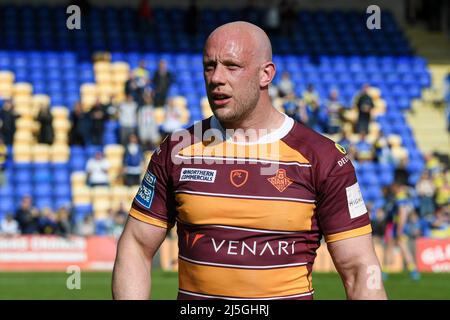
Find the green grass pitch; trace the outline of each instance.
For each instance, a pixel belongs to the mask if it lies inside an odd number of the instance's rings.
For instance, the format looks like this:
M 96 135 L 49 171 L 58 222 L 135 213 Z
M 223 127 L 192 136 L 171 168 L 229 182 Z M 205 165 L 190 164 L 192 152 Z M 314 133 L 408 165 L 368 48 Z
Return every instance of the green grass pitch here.
M 68 290 L 66 284 L 68 274 L 61 272 L 0 272 L 0 299 L 111 299 L 110 285 L 111 281 L 111 272 L 81 272 L 81 290 Z M 450 299 L 450 273 L 432 274 L 422 274 L 422 279 L 416 282 L 409 279 L 408 274 L 391 274 L 385 282 L 385 287 L 390 299 Z M 315 299 L 345 299 L 345 294 L 339 275 L 331 273 L 314 273 L 313 278 L 313 283 L 315 290 Z M 175 299 L 177 288 L 177 274 L 155 270 L 153 274 L 152 299 Z

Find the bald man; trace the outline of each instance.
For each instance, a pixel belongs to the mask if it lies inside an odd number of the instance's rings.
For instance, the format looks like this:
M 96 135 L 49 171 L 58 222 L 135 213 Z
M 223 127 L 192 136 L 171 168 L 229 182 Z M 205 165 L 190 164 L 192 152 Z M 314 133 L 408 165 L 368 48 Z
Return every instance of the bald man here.
M 203 57 L 205 83 L 209 102 L 214 115 L 196 124 L 185 132 L 173 134 L 165 140 L 153 155 L 134 201 L 123 233 L 119 242 L 113 276 L 113 295 L 115 299 L 148 299 L 150 295 L 152 260 L 169 230 L 176 224 L 179 241 L 179 299 L 313 299 L 312 272 L 316 252 L 323 236 L 336 267 L 342 277 L 348 299 L 386 299 L 379 264 L 373 248 L 370 221 L 356 178 L 355 171 L 344 148 L 277 111 L 272 105 L 267 89 L 276 72 L 272 57 L 271 44 L 266 34 L 257 26 L 244 22 L 233 22 L 222 26 L 213 31 L 206 41 Z M 272 170 L 265 170 L 269 164 Z

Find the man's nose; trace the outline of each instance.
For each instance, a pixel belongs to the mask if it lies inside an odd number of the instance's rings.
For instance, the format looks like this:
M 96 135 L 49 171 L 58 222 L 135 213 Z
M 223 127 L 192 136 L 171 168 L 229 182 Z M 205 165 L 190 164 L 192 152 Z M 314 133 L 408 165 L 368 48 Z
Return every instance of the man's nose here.
M 211 80 L 211 84 L 216 85 L 221 85 L 225 84 L 225 68 L 219 64 L 214 68 L 214 70 L 212 73 Z

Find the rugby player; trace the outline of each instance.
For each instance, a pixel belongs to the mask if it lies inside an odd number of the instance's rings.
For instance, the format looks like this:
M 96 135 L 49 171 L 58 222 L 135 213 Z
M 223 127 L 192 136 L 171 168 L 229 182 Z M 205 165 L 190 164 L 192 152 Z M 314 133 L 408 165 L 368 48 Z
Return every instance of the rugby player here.
M 379 263 L 374 251 L 369 217 L 356 178 L 354 168 L 348 159 L 344 148 L 276 110 L 271 103 L 267 89 L 276 72 L 269 38 L 261 28 L 246 22 L 234 22 L 221 26 L 212 32 L 206 42 L 203 55 L 205 83 L 209 102 L 214 115 L 196 124 L 180 139 L 176 132 L 167 138 L 154 153 L 131 208 L 125 228 L 119 242 L 112 283 L 113 297 L 117 299 L 148 299 L 151 292 L 151 267 L 153 258 L 169 230 L 176 224 L 179 241 L 179 299 L 312 299 L 314 292 L 312 281 L 313 262 L 322 237 L 324 237 L 349 299 L 386 299 Z M 275 166 L 270 174 L 262 170 L 269 165 Z M 210 131 L 217 133 L 222 139 L 211 138 Z

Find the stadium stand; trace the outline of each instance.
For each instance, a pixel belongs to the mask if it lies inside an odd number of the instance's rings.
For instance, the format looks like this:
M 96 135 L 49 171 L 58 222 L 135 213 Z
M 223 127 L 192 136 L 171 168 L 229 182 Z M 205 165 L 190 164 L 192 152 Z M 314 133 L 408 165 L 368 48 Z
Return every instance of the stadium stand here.
M 205 96 L 201 52 L 205 37 L 215 26 L 240 18 L 240 11 L 202 9 L 200 28 L 196 36 L 188 35 L 184 29 L 183 10 L 154 8 L 155 29 L 144 33 L 139 31 L 134 22 L 136 11 L 128 8 L 92 8 L 81 30 L 68 31 L 65 26 L 67 16 L 63 7 L 2 6 L 0 16 L 0 61 L 0 99 L 12 99 L 19 115 L 13 146 L 8 146 L 13 156 L 7 160 L 6 183 L 0 189 L 0 219 L 9 212 L 14 212 L 24 194 L 32 195 L 36 206 L 41 209 L 47 206 L 55 210 L 64 205 L 73 206 L 73 217 L 77 221 L 94 211 L 100 235 L 104 232 L 103 221 L 109 209 L 116 209 L 123 203 L 130 203 L 137 189 L 123 186 L 118 178 L 122 168 L 123 147 L 118 144 L 118 120 L 108 120 L 105 125 L 104 146 L 68 146 L 68 132 L 71 126 L 69 115 L 77 101 L 81 101 L 84 110 L 88 111 L 98 98 L 106 104 L 112 96 L 116 104 L 125 100 L 124 85 L 131 71 L 144 59 L 151 74 L 155 71 L 160 59 L 164 59 L 175 75 L 175 83 L 170 87 L 169 95 L 182 113 L 183 123 L 187 126 L 211 114 Z M 373 111 L 374 122 L 370 124 L 368 136 L 373 142 L 381 135 L 387 138 L 394 157 L 408 158 L 409 183 L 415 186 L 425 165 L 423 156 L 417 147 L 414 135 L 405 118 L 404 111 L 411 108 L 412 100 L 420 97 L 423 89 L 431 85 L 426 59 L 415 55 L 408 41 L 390 13 L 382 11 L 383 29 L 369 32 L 364 26 L 365 16 L 358 11 L 331 11 L 300 11 L 295 22 L 298 32 L 288 35 L 273 35 L 274 60 L 278 71 L 274 82 L 278 83 L 284 70 L 289 72 L 295 85 L 295 92 L 299 97 L 311 82 L 321 97 L 326 97 L 332 88 L 339 89 L 341 101 L 351 118 L 355 116 L 352 109 L 354 97 L 363 84 L 369 83 L 375 107 Z M 395 165 L 372 162 L 354 162 L 364 198 L 373 204 L 374 210 L 383 206 L 385 201 L 382 189 L 393 182 Z M 108 173 L 112 182 L 110 187 L 91 188 L 86 184 L 85 162 L 98 150 L 102 150 L 111 165 Z M 36 144 L 34 136 L 38 127 L 34 119 L 41 104 L 50 104 L 56 140 L 52 146 Z M 163 109 L 158 109 L 155 116 L 159 125 L 164 119 Z M 107 52 L 101 60 L 93 61 L 95 52 Z M 360 136 L 352 134 L 351 139 L 355 144 Z M 316 130 L 324 131 L 319 125 Z

